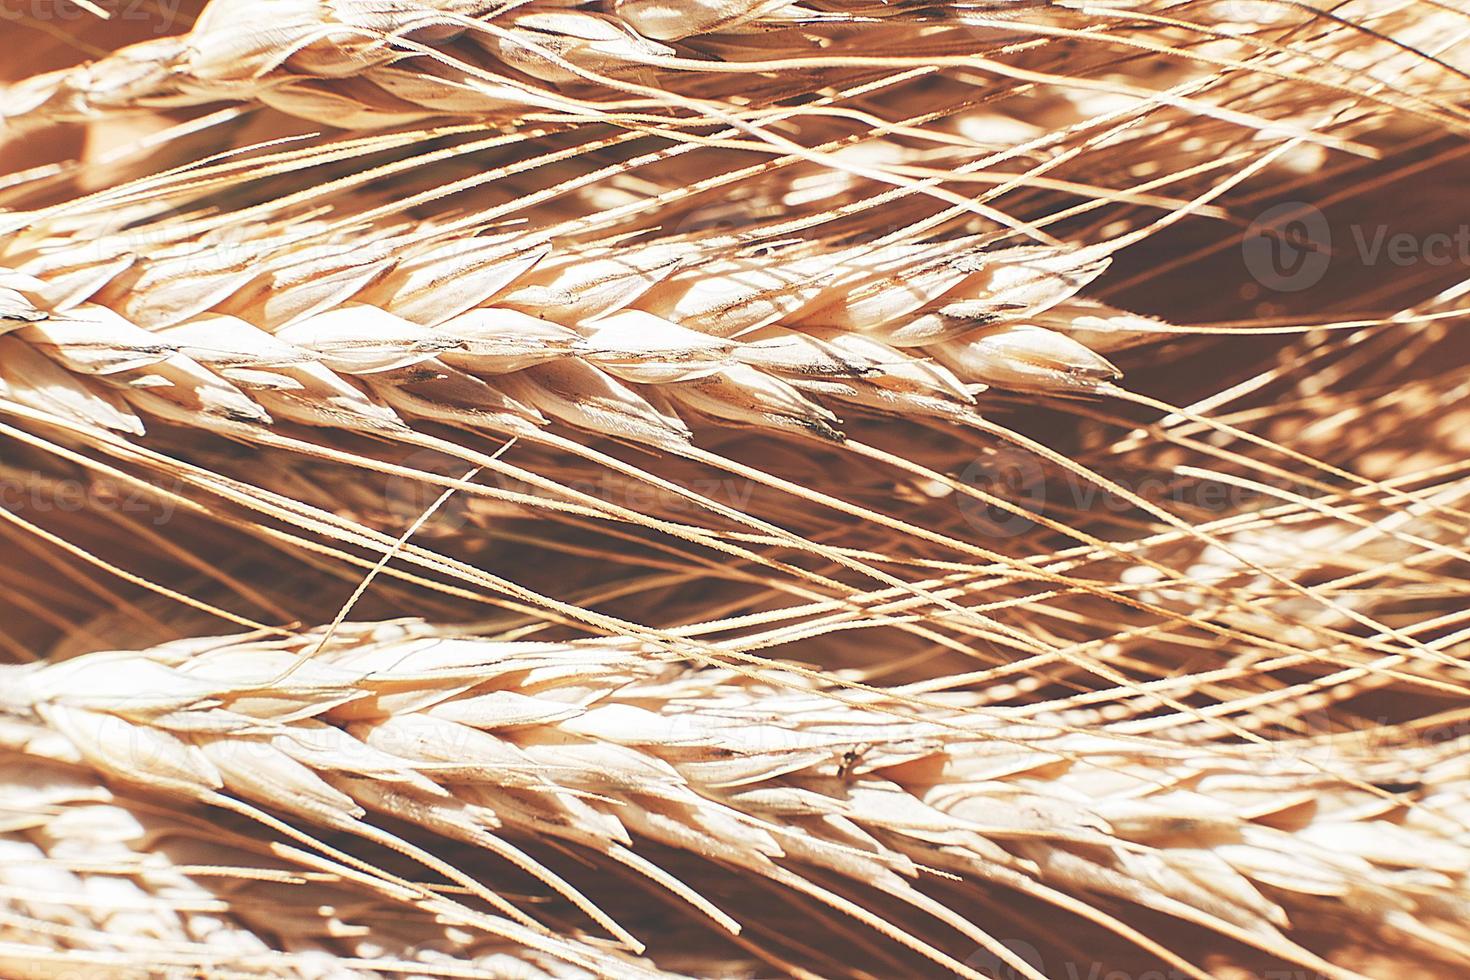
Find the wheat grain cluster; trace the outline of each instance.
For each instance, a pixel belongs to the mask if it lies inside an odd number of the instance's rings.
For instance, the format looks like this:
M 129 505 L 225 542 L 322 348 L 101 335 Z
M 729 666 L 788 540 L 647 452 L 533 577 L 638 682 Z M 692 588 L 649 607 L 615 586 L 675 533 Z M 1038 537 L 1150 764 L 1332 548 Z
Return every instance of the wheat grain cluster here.
M 1455 978 L 1470 972 L 1470 306 L 1470 7 L 1428 0 L 26 0 L 0 16 L 0 447 L 0 975 L 19 978 L 1099 978 Z

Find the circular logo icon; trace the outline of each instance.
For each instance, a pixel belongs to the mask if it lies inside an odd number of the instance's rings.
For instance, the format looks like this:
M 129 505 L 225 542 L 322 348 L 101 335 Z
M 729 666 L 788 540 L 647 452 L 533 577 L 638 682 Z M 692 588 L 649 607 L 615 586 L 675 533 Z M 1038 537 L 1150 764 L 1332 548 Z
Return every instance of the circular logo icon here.
M 1046 499 L 1046 473 L 1033 455 L 1019 448 L 1003 446 L 974 459 L 958 475 L 957 480 L 986 497 L 963 493 L 956 493 L 956 503 L 967 522 L 982 533 L 992 537 L 1013 537 L 1029 532 L 1037 524 L 1026 512 L 1039 512 Z
M 432 477 L 442 477 L 454 480 L 462 479 L 471 469 L 470 465 L 459 459 L 433 450 L 422 450 L 396 462 L 398 466 L 425 473 L 423 478 L 393 473 L 388 475 L 384 486 L 383 509 L 400 534 L 434 506 L 447 489 L 446 485 Z M 457 490 L 439 506 L 416 534 L 429 537 L 450 533 L 464 526 L 471 518 L 471 498 Z M 477 479 L 485 477 L 483 471 Z
M 998 980 L 1024 980 L 1024 975 L 994 951 L 981 947 L 964 960 L 965 965 Z M 1023 962 L 1038 974 L 1045 976 L 1044 961 L 1038 950 L 1031 944 L 1022 940 L 1010 939 L 998 941 L 1014 958 Z
M 1344 752 L 1361 751 L 1366 747 L 1363 742 L 1350 741 L 1356 737 L 1336 723 L 1331 713 L 1333 706 L 1326 694 L 1308 698 L 1285 722 L 1290 727 L 1276 734 L 1270 743 L 1274 764 L 1284 769 L 1292 769 L 1303 764 L 1318 766 L 1334 762 L 1343 757 Z
M 1222 34 L 1248 34 L 1259 29 L 1261 25 L 1277 23 L 1283 19 L 1283 13 L 1269 0 L 1222 0 L 1209 5 L 1211 24 L 1218 24 Z
M 1246 268 L 1260 286 L 1279 292 L 1295 292 L 1314 286 L 1325 273 L 1330 261 L 1331 230 L 1323 213 L 1311 205 L 1299 202 L 1289 202 L 1274 206 L 1257 217 L 1246 230 L 1242 242 L 1242 252 Z

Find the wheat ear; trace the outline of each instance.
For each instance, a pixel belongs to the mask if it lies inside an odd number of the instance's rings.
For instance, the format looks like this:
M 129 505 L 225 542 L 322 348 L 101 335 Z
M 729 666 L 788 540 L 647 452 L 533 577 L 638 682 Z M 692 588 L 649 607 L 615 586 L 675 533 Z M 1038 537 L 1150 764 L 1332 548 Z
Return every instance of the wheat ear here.
M 87 423 L 136 432 L 142 422 L 102 407 L 122 398 L 172 421 L 268 424 L 273 416 L 304 424 L 391 433 L 415 417 L 528 433 L 550 417 L 583 429 L 667 448 L 686 442 L 690 429 L 674 410 L 722 422 L 837 437 L 835 416 L 803 394 L 804 390 L 873 410 L 954 418 L 968 411 L 976 384 L 1086 393 L 1114 374 L 1111 365 L 1065 335 L 1024 322 L 1096 277 L 1103 264 L 1087 253 L 1025 248 L 986 254 L 963 242 L 898 247 L 868 258 L 855 251 L 719 265 L 704 258 L 686 275 L 677 270 L 695 261 L 690 247 L 547 255 L 545 243 L 529 241 L 470 240 L 398 246 L 393 258 L 367 261 L 351 247 L 297 257 L 289 251 L 230 257 L 232 269 L 209 270 L 209 255 L 195 248 L 176 258 L 73 270 L 58 280 L 44 255 L 22 263 L 6 281 L 11 299 L 9 342 L 26 341 L 80 376 L 70 405 L 98 407 Z M 18 366 L 7 377 L 17 399 L 41 408 Z M 203 273 L 219 285 L 191 302 L 183 294 Z M 476 391 L 483 407 L 472 413 L 455 406 Z M 456 291 L 430 292 L 446 275 L 459 277 Z M 363 392 L 337 377 L 359 378 Z M 923 358 L 927 350 L 952 370 Z
M 1057 3 L 1020 4 L 1004 17 L 963 4 L 880 4 L 799 6 L 788 2 L 620 0 L 574 7 L 559 3 L 491 3 L 484 0 L 424 0 L 388 6 L 352 0 L 272 0 L 267 15 L 247 0 L 212 0 L 188 33 L 132 45 L 86 65 L 35 76 L 0 90 L 0 120 L 12 135 L 49 122 L 95 120 L 117 112 L 172 108 L 225 100 L 260 102 L 309 119 L 347 128 L 395 125 L 446 115 L 626 122 L 670 115 L 719 120 L 772 143 L 778 142 L 740 109 L 788 96 L 791 76 L 821 68 L 831 82 L 859 79 L 874 67 L 932 62 L 949 67 L 974 67 L 1023 85 L 1039 80 L 1088 93 L 1095 89 L 1048 57 L 1000 59 L 993 54 L 1007 42 L 1074 37 L 1105 50 L 1088 19 Z M 1369 12 L 1376 37 L 1336 23 L 1305 41 L 1275 40 L 1273 17 L 1251 25 L 1263 38 L 1228 55 L 1194 61 L 1187 50 L 1167 69 L 1175 76 L 1206 82 L 1221 63 L 1269 78 L 1287 76 L 1303 87 L 1350 92 L 1362 108 L 1394 107 L 1448 123 L 1454 117 L 1436 96 L 1454 83 L 1443 61 L 1415 57 L 1411 46 L 1375 42 L 1393 36 L 1432 38 L 1435 24 L 1457 28 L 1454 12 L 1404 14 L 1408 5 L 1389 3 Z M 1250 31 L 1206 9 L 1196 21 L 1144 3 L 1136 13 L 1147 19 L 1110 39 L 1135 55 L 1159 48 L 1151 33 L 1186 44 Z M 1388 91 L 1369 69 L 1387 65 L 1421 84 L 1420 92 Z M 1296 93 L 1266 92 L 1259 98 L 1267 113 L 1277 115 Z M 843 45 L 841 56 L 830 57 L 816 38 Z M 1260 80 L 1239 92 L 1254 101 Z M 1243 115 L 1213 106 L 1213 113 L 1239 120 Z M 1343 123 L 1361 127 L 1371 110 Z M 740 86 L 741 101 L 726 101 L 732 86 Z M 1309 23 L 1315 10 L 1297 15 Z
M 922 890 L 926 866 L 1028 894 L 1100 920 L 1159 953 L 1156 942 L 1087 904 L 1102 895 L 1182 918 L 1333 976 L 1342 972 L 1289 938 L 1295 921 L 1325 914 L 1353 917 L 1364 931 L 1407 936 L 1453 958 L 1464 951 L 1467 786 L 1464 760 L 1445 747 L 1389 753 L 1331 741 L 1248 747 L 1155 740 L 1108 730 L 1067 734 L 1042 715 L 1018 724 L 965 712 L 967 695 L 953 695 L 954 711 L 902 722 L 871 698 L 766 688 L 727 672 L 661 666 L 627 643 L 504 644 L 399 623 L 354 626 L 288 641 L 192 641 L 138 653 L 98 654 L 51 666 L 7 667 L 5 742 L 11 747 L 200 801 L 240 800 L 322 828 L 392 841 L 371 815 L 395 816 L 442 836 L 478 845 L 556 881 L 510 846 L 509 840 L 546 834 L 638 870 L 733 928 L 726 914 L 640 855 L 640 839 L 687 850 L 775 881 L 875 925 L 953 970 L 964 965 L 819 883 L 823 874 L 863 882 L 991 947 L 989 934 Z

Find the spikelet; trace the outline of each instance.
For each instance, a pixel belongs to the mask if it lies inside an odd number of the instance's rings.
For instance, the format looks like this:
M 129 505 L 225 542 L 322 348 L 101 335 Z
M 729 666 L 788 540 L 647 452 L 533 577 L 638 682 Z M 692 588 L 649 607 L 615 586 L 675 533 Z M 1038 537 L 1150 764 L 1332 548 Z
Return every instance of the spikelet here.
M 79 968 L 114 977 L 191 976 L 210 972 L 259 977 L 372 978 L 399 975 L 406 970 L 433 977 L 446 967 L 531 978 L 664 975 L 592 946 L 567 943 L 574 960 L 490 940 L 467 944 L 460 930 L 443 929 L 437 938 L 431 921 L 405 922 L 403 910 L 358 888 L 347 867 L 334 874 L 330 862 L 292 864 L 274 857 L 247 837 L 221 838 L 221 829 L 192 813 L 179 814 L 157 799 L 119 795 L 76 772 L 31 758 L 8 757 L 0 770 L 0 851 L 4 856 L 0 879 L 11 912 L 0 935 L 0 958 L 7 975 L 26 978 L 60 976 Z

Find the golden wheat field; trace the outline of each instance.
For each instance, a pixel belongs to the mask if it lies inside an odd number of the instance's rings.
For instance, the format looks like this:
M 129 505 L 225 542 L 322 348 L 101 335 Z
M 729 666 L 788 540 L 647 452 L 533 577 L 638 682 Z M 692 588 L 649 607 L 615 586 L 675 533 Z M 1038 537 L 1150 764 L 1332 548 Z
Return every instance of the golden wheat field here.
M 1470 4 L 1437 0 L 3 0 L 0 62 L 0 978 L 994 978 L 998 980 L 1404 980 L 1470 977 Z

